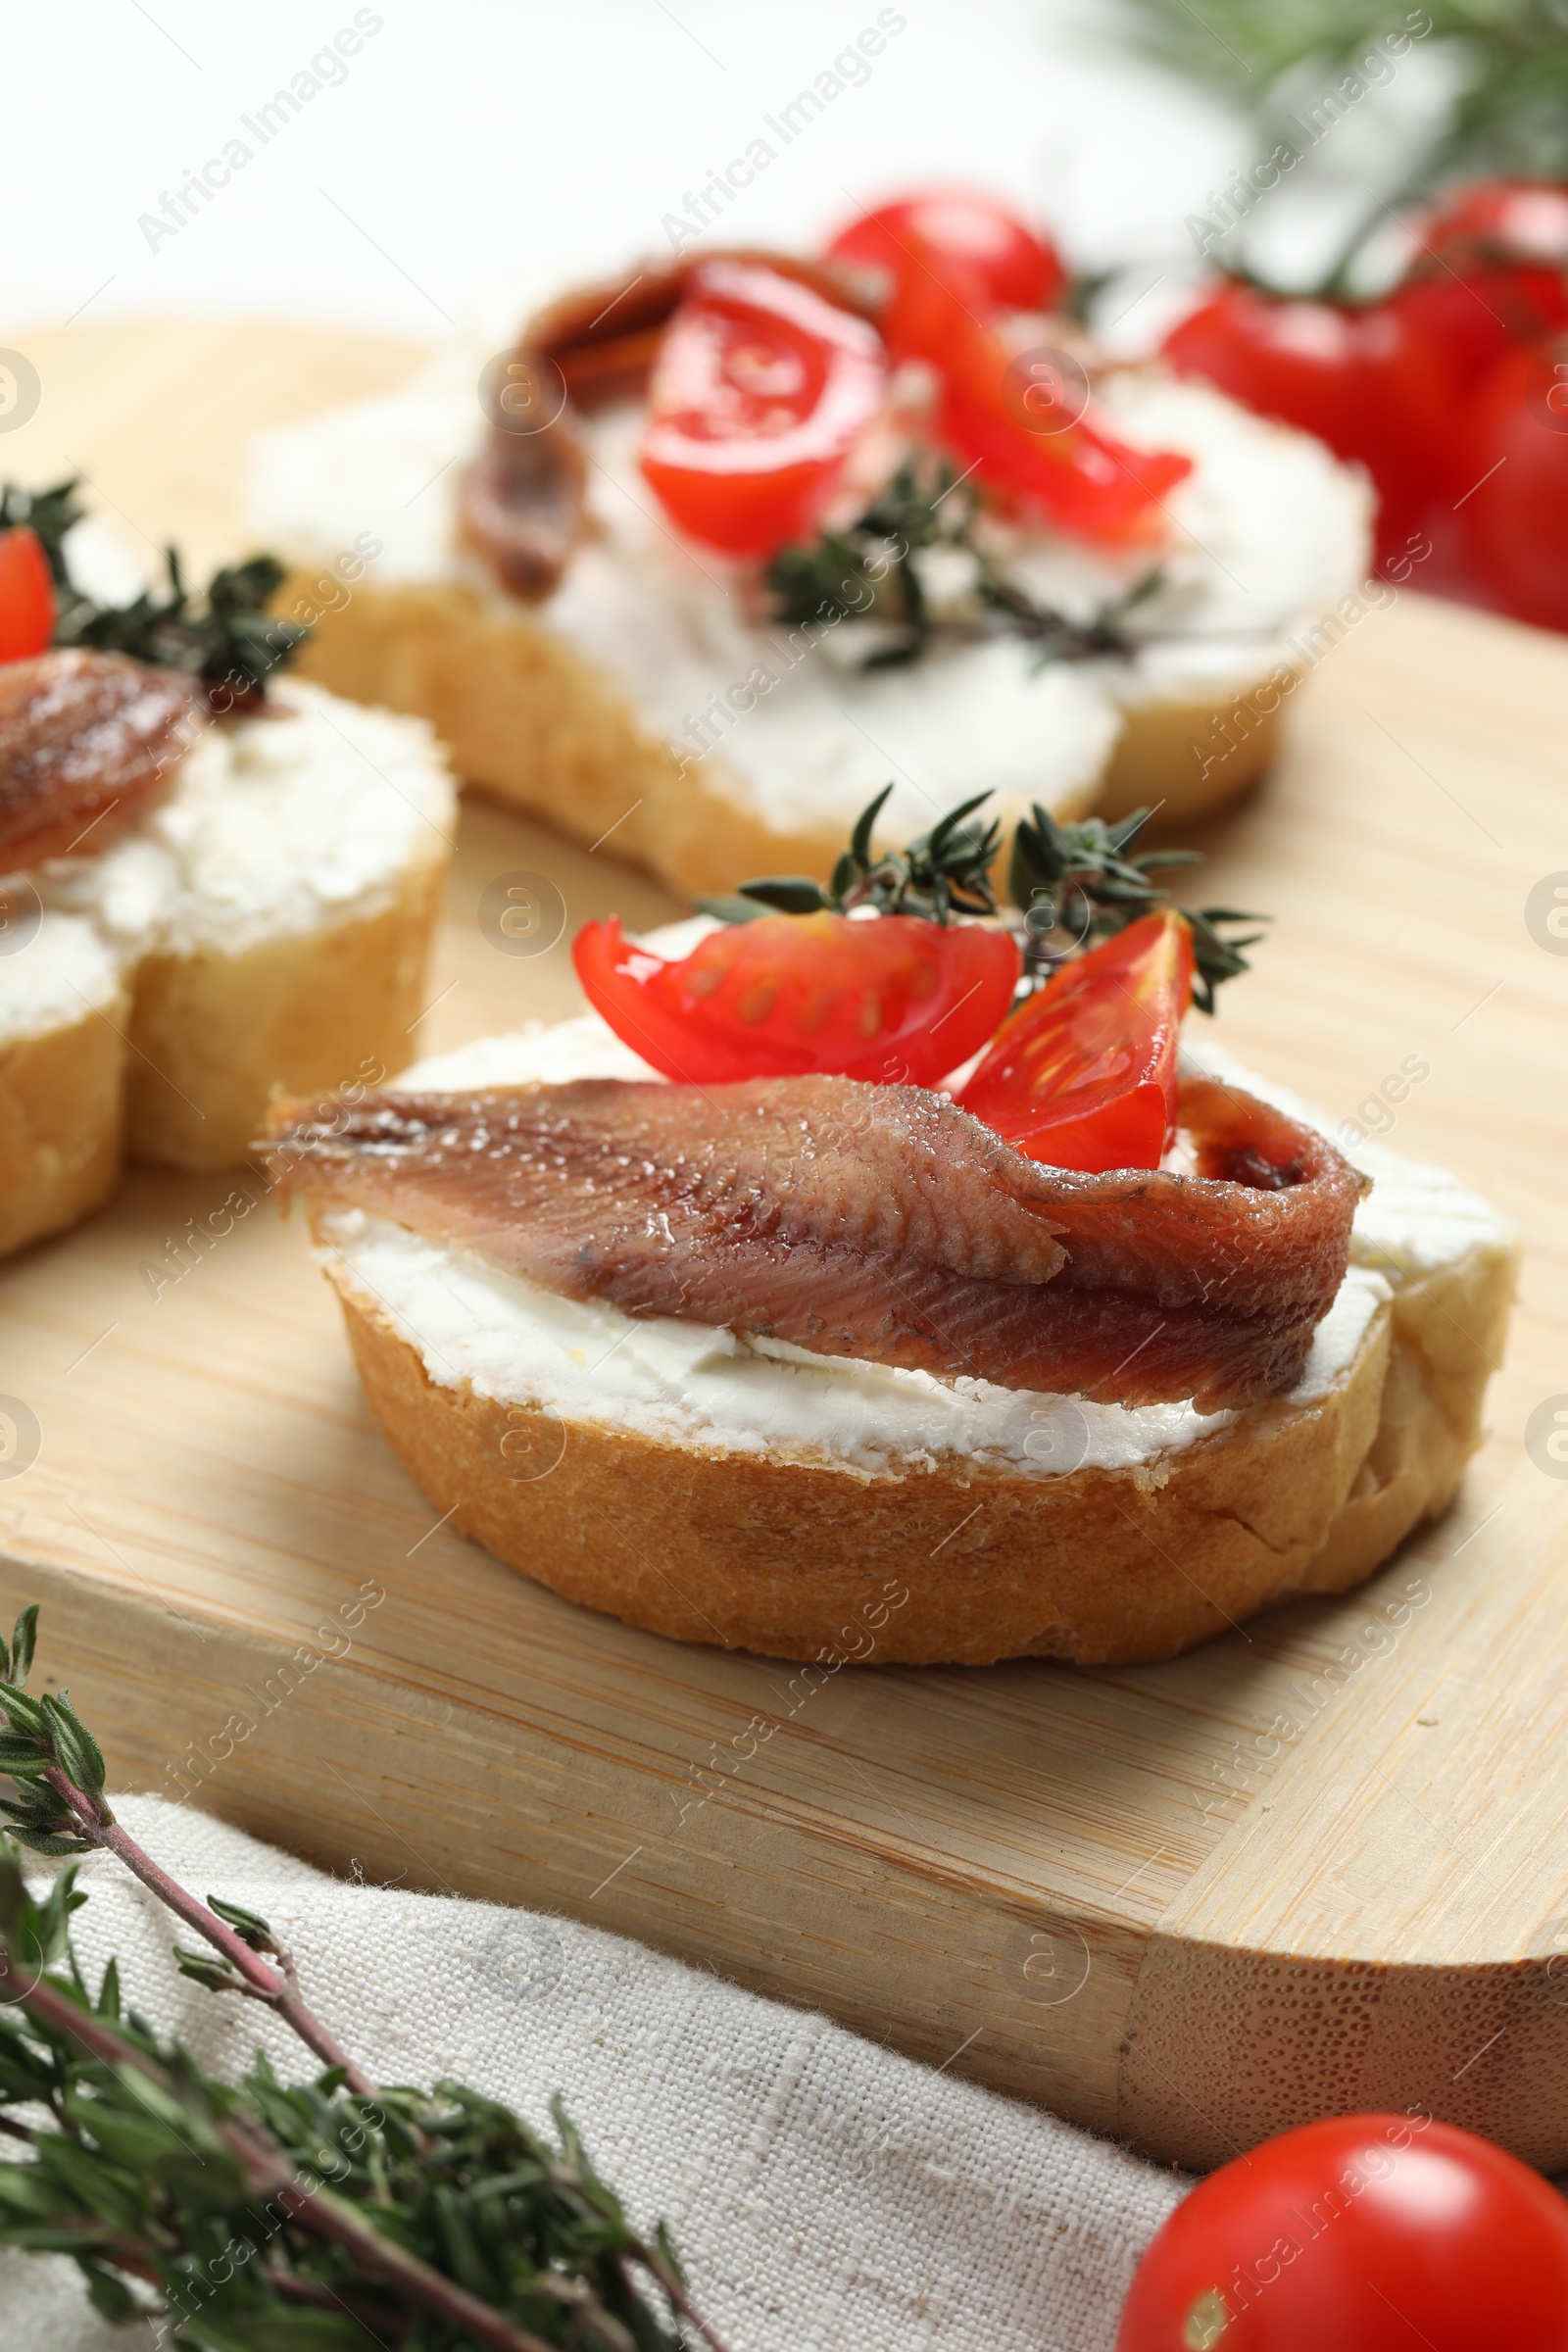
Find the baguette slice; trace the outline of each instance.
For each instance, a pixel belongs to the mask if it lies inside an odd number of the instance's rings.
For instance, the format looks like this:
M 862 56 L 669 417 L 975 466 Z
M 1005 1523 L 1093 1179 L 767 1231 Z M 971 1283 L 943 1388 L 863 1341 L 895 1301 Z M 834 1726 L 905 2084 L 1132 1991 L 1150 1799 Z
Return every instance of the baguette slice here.
M 859 808 L 892 779 L 879 847 L 910 838 L 962 798 L 988 788 L 1006 826 L 1037 800 L 1061 817 L 1161 802 L 1167 825 L 1204 812 L 1248 788 L 1274 755 L 1282 705 L 1311 658 L 1306 635 L 1319 611 L 1355 592 L 1369 561 L 1367 485 L 1307 437 L 1260 421 L 1214 393 L 1145 368 L 1112 370 L 1102 394 L 1129 440 L 1188 450 L 1196 471 L 1171 497 L 1172 541 L 1159 593 L 1136 610 L 1137 649 L 1124 659 L 1045 666 L 1024 640 L 951 648 L 870 674 L 848 662 L 854 621 L 813 644 L 804 630 L 755 622 L 732 568 L 678 542 L 635 466 L 640 412 L 613 409 L 589 421 L 591 531 L 553 597 L 533 608 L 500 592 L 457 541 L 456 487 L 486 427 L 478 403 L 454 349 L 408 392 L 265 435 L 257 446 L 249 502 L 253 527 L 294 563 L 277 608 L 315 625 L 305 671 L 342 694 L 427 715 L 447 741 L 462 775 L 590 844 L 606 837 L 688 897 L 729 889 L 747 873 L 799 870 L 826 877 Z M 1085 621 L 1148 570 L 1148 555 L 1121 559 L 1039 533 L 1021 545 L 1044 602 Z M 375 544 L 370 562 L 333 552 Z
M 288 679 L 273 688 L 265 711 L 209 728 L 180 761 L 170 794 L 144 820 L 95 859 L 56 862 L 40 879 L 46 896 L 91 918 L 124 960 L 131 1000 L 126 1071 L 126 1151 L 137 1160 L 201 1170 L 234 1164 L 257 1139 L 274 1087 L 339 1086 L 374 1067 L 396 1066 L 416 1012 L 450 853 L 455 796 L 438 750 L 422 724 L 344 702 Z
M 262 1131 L 272 1090 L 329 1089 L 396 1067 L 421 1004 L 424 971 L 449 859 L 456 795 L 438 749 L 423 724 L 343 702 L 291 680 L 275 687 L 264 713 L 210 728 L 179 761 L 166 799 L 97 857 L 58 860 L 7 883 L 0 936 L 0 1253 L 75 1224 L 111 1193 L 123 1157 L 195 1170 L 241 1160 Z
M 130 1002 L 121 961 L 86 918 L 44 909 L 30 884 L 12 882 L 5 893 L 6 926 L 0 933 L 0 1255 L 74 1225 L 102 1203 L 117 1182 L 122 1150 L 124 1079 Z
M 1350 1270 L 1295 1393 L 1242 1412 L 1203 1417 L 1179 1404 L 1133 1411 L 820 1357 L 682 1323 L 634 1322 L 612 1309 L 564 1300 L 360 1210 L 314 1216 L 322 1265 L 338 1291 L 368 1400 L 430 1504 L 507 1563 L 566 1596 L 665 1635 L 799 1659 L 840 1653 L 857 1611 L 878 1627 L 875 1661 L 976 1664 L 1029 1654 L 1099 1664 L 1169 1657 L 1276 1600 L 1360 1582 L 1418 1522 L 1445 1509 L 1478 1438 L 1485 1378 L 1500 1349 L 1516 1266 L 1513 1238 L 1501 1219 L 1450 1178 L 1368 1149 L 1377 1189 L 1358 1216 Z M 422 1089 L 651 1073 L 592 1015 L 529 1037 L 494 1039 L 409 1074 Z M 1221 1060 L 1218 1073 L 1282 1098 Z

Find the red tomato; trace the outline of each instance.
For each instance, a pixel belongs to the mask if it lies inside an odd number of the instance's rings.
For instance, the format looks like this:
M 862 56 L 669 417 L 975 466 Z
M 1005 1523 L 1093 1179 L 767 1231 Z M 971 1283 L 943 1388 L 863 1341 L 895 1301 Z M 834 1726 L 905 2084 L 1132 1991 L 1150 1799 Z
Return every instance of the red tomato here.
M 871 1081 L 931 1086 L 971 1055 L 996 1029 L 1010 1004 L 1021 964 L 1011 935 L 976 924 L 944 925 L 908 915 L 860 919 L 822 913 L 769 916 L 713 932 L 683 959 L 669 962 L 624 939 L 618 918 L 585 924 L 574 942 L 573 960 L 589 1001 L 621 1039 L 667 1078 L 719 1084 L 762 1076 L 822 1072 Z
M 1408 273 L 1413 275 L 1436 260 L 1461 270 L 1501 263 L 1568 270 L 1568 187 L 1550 182 L 1498 178 L 1477 181 L 1448 192 L 1413 223 L 1412 232 L 1421 246 Z
M 892 284 L 917 264 L 915 248 L 935 253 L 971 270 L 984 288 L 989 304 L 1004 310 L 1041 311 L 1050 309 L 1066 284 L 1066 272 L 1054 247 L 999 203 L 983 195 L 960 189 L 931 188 L 888 203 L 844 227 L 828 247 L 829 258 L 887 273 Z
M 1460 2129 L 1419 2117 L 1373 2114 L 1329 2119 L 1287 2132 L 1228 2164 L 1199 2184 L 1163 2226 L 1140 2265 L 1122 2314 L 1115 2352 L 1390 2352 L 1406 2345 L 1435 2352 L 1568 2352 L 1568 2207 L 1544 2180 L 1498 2147 Z
M 1446 393 L 1456 403 L 1462 402 L 1488 370 L 1511 349 L 1568 327 L 1568 282 L 1555 270 L 1503 264 L 1458 275 L 1445 269 L 1412 279 L 1388 298 L 1389 307 L 1398 312 L 1444 368 Z
M 1023 1152 L 1047 1163 L 1091 1171 L 1156 1166 L 1176 1132 L 1178 1034 L 1190 1001 L 1194 959 L 1191 929 L 1179 912 L 1168 909 L 1142 917 L 1120 933 L 1066 964 L 1044 988 L 1014 1007 L 958 1101 Z
M 41 542 L 33 529 L 22 524 L 0 534 L 0 662 L 34 657 L 49 648 L 56 623 L 56 603 L 51 569 Z
M 1160 502 L 1193 468 L 1185 456 L 1130 448 L 1081 414 L 1049 416 L 1018 378 L 1018 355 L 995 323 L 980 279 L 915 239 L 909 249 L 924 265 L 907 272 L 897 286 L 883 321 L 889 347 L 896 358 L 919 358 L 936 369 L 941 385 L 938 437 L 996 488 L 1035 505 L 1054 526 L 1107 543 L 1131 543 L 1160 538 L 1167 527 Z
M 1508 613 L 1541 626 L 1568 630 L 1568 335 L 1511 353 L 1486 378 L 1475 396 L 1466 447 L 1467 495 L 1460 496 L 1460 518 L 1479 572 Z
M 693 537 L 735 556 L 760 557 L 809 533 L 850 450 L 880 405 L 886 375 L 881 342 L 866 320 L 832 304 L 801 281 L 752 262 L 715 260 L 693 270 L 688 291 L 662 337 L 650 388 L 650 416 L 642 447 L 641 467 L 674 522 Z
M 1379 493 L 1378 561 L 1403 548 L 1425 513 L 1440 470 L 1446 423 L 1442 371 L 1411 319 L 1397 305 L 1384 302 L 1353 308 L 1313 300 L 1284 298 L 1230 280 L 1166 337 L 1162 353 L 1178 373 L 1205 379 L 1249 409 L 1314 434 L 1341 457 L 1364 464 Z
M 1568 327 L 1568 188 L 1543 183 L 1500 179 L 1478 182 L 1448 194 L 1410 225 L 1415 246 L 1401 286 L 1391 298 L 1439 365 L 1446 408 L 1444 489 L 1450 504 L 1471 486 L 1470 398 L 1483 379 L 1513 349 Z

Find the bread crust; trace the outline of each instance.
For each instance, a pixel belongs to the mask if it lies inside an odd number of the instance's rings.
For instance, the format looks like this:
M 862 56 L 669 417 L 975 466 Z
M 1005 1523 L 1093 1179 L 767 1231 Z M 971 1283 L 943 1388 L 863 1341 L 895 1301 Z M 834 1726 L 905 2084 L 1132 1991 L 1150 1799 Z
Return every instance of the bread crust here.
M 826 880 L 845 843 L 837 823 L 785 830 L 765 824 L 725 771 L 720 755 L 682 763 L 639 724 L 614 684 L 539 624 L 520 604 L 508 608 L 458 581 L 382 588 L 361 586 L 346 607 L 321 615 L 299 662 L 300 672 L 343 696 L 425 716 L 447 744 L 456 769 L 466 780 L 593 845 L 613 827 L 616 855 L 646 865 L 687 899 L 727 891 L 747 875 L 766 871 L 803 871 Z M 1161 824 L 1208 813 L 1251 787 L 1278 746 L 1278 713 L 1262 716 L 1251 698 L 1276 672 L 1273 664 L 1257 678 L 1216 697 L 1132 704 L 1105 771 L 1055 802 L 1053 812 L 1064 820 L 1102 807 L 1112 815 L 1164 801 Z M 309 574 L 286 579 L 274 603 L 283 612 L 308 591 Z M 1021 799 L 995 808 L 1006 831 L 1026 809 Z
M 1280 686 L 1281 664 L 1271 663 L 1268 669 L 1220 697 L 1152 700 L 1125 706 L 1123 730 L 1113 749 L 1099 806 L 1100 814 L 1112 821 L 1142 807 L 1157 809 L 1157 828 L 1162 837 L 1208 817 L 1251 790 L 1270 769 L 1279 752 L 1285 699 L 1291 689 Z M 1272 707 L 1264 711 L 1258 699 L 1265 688 L 1273 697 Z
M 122 994 L 69 1022 L 0 1044 L 0 1255 L 76 1224 L 105 1200 L 117 1182 L 122 1156 L 128 999 Z
M 213 949 L 146 956 L 135 972 L 127 1080 L 126 1153 L 134 1160 L 200 1171 L 229 1166 L 244 1158 L 263 1130 L 269 1098 L 276 1086 L 294 1094 L 325 1093 L 395 1069 L 407 1058 L 409 1034 L 419 1011 L 430 944 L 440 910 L 446 871 L 445 850 L 422 851 L 401 875 L 393 903 L 376 912 L 226 954 Z
M 204 1172 L 243 1161 L 263 1131 L 272 1090 L 310 1095 L 379 1080 L 406 1061 L 444 891 L 448 857 L 439 844 L 420 851 L 400 876 L 391 902 L 379 911 L 226 954 L 219 950 L 144 956 L 114 1001 L 68 1023 L 0 1044 L 0 1256 L 77 1224 L 110 1197 L 124 1158 Z
M 872 1476 L 826 1462 L 667 1445 L 622 1429 L 563 1422 L 550 1410 L 496 1403 L 464 1384 L 440 1387 L 383 1313 L 339 1278 L 348 1331 L 368 1398 L 395 1449 L 433 1507 L 506 1562 L 560 1593 L 663 1635 L 803 1660 L 842 1651 L 852 1619 L 882 1602 L 889 1612 L 874 1645 L 875 1662 L 982 1664 L 1012 1656 L 1052 1656 L 1089 1665 L 1169 1657 L 1307 1585 L 1324 1591 L 1336 1526 L 1377 1440 L 1394 1323 L 1390 1308 L 1378 1308 L 1346 1374 L 1325 1398 L 1304 1406 L 1274 1399 L 1224 1431 L 1143 1466 L 1041 1476 L 970 1462 Z M 1411 1487 L 1378 1524 L 1392 1544 L 1420 1516 L 1425 1497 Z M 1366 1574 L 1357 1557 L 1342 1581 Z

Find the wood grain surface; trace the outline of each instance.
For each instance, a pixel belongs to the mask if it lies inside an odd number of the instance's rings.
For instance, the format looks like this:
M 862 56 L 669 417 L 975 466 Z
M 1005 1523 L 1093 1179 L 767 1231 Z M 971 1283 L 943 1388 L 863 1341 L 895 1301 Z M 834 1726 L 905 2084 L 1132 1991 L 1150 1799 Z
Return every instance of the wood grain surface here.
M 1172 2159 L 1203 2165 L 1292 2121 L 1343 2105 L 1430 2106 L 1554 2167 L 1568 2159 L 1568 1485 L 1526 1422 L 1568 1386 L 1564 1059 L 1568 962 L 1526 927 L 1531 889 L 1568 864 L 1568 645 L 1405 592 L 1348 630 L 1297 698 L 1286 759 L 1258 798 L 1210 836 L 1203 897 L 1273 910 L 1273 934 L 1218 1017 L 1227 1043 L 1345 1119 L 1412 1054 L 1430 1071 L 1385 1118 L 1395 1148 L 1452 1167 L 1521 1221 L 1528 1247 L 1508 1360 L 1492 1388 L 1493 1434 L 1452 1510 L 1357 1594 L 1279 1610 L 1174 1665 L 1075 1673 L 1043 1662 L 980 1670 L 847 1669 L 809 1682 L 770 1661 L 675 1646 L 570 1608 L 437 1527 L 365 1413 L 328 1290 L 257 1178 L 134 1174 L 107 1215 L 0 1270 L 0 1389 L 37 1417 L 38 1458 L 0 1482 L 0 1605 L 43 1599 L 45 1658 L 104 1735 L 116 1782 L 169 1790 L 345 1872 L 555 1907 L 696 1960 Z M 38 415 L 0 444 L 0 473 L 36 482 L 73 464 L 133 539 L 177 535 L 204 562 L 238 546 L 234 481 L 245 430 L 399 380 L 418 356 L 407 347 L 256 326 L 80 327 L 19 339 L 44 383 Z M 497 954 L 475 927 L 477 896 L 498 873 L 544 874 L 577 921 L 612 908 L 642 925 L 675 910 L 649 881 L 470 800 L 438 966 L 411 1054 L 576 1005 L 565 941 L 531 959 Z

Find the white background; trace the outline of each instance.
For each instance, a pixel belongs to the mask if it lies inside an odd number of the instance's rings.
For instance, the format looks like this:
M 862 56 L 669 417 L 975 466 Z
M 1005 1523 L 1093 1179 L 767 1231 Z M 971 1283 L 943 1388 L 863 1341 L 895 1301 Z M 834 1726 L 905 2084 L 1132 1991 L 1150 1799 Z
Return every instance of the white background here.
M 788 148 L 762 126 L 877 17 L 879 1 L 581 0 L 556 7 L 468 0 L 380 0 L 381 28 L 265 148 L 240 126 L 354 18 L 354 0 L 275 0 L 244 9 L 186 0 L 86 0 L 25 6 L 0 2 L 0 86 L 5 92 L 6 250 L 0 279 L 0 333 L 80 318 L 204 313 L 326 319 L 422 336 L 439 334 L 481 296 L 583 260 L 597 270 L 669 243 L 662 216 L 760 134 L 780 152 L 726 215 L 727 234 L 801 244 L 890 187 L 946 175 L 991 186 L 1045 216 L 1078 265 L 1149 256 L 1143 278 L 1180 274 L 1184 218 L 1248 151 L 1248 134 L 1220 106 L 1115 48 L 1105 0 L 905 0 L 906 28 Z M 237 133 L 257 152 L 193 220 L 152 245 L 137 221 Z

